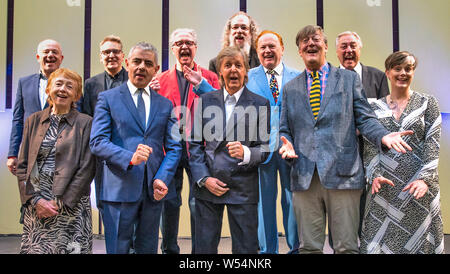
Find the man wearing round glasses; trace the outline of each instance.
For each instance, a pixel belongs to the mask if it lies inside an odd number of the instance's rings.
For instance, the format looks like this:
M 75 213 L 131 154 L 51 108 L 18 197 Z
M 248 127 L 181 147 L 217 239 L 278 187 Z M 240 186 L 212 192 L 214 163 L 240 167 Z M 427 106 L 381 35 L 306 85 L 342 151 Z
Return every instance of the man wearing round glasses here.
M 177 197 L 164 201 L 161 224 L 162 239 L 161 248 L 163 254 L 178 254 L 180 249 L 177 243 L 178 229 L 181 201 L 181 195 L 183 180 L 183 169 L 185 169 L 190 185 L 193 185 L 191 173 L 188 162 L 188 149 L 185 136 L 189 136 L 195 106 L 194 101 L 198 96 L 194 93 L 193 88 L 203 90 L 200 85 L 212 86 L 212 90 L 219 89 L 219 81 L 217 75 L 210 71 L 196 64 L 194 60 L 197 50 L 197 35 L 194 29 L 179 28 L 173 31 L 170 37 L 170 43 L 172 52 L 176 60 L 176 65 L 172 68 L 156 76 L 150 84 L 151 89 L 158 90 L 158 93 L 172 101 L 175 112 L 180 123 L 180 132 L 183 138 L 182 143 L 183 148 L 181 158 L 172 183 L 176 186 Z M 189 195 L 189 204 L 191 219 L 192 253 L 195 253 L 195 226 L 194 222 L 195 210 L 195 202 L 192 192 Z
M 122 43 L 120 37 L 109 35 L 104 38 L 100 44 L 100 60 L 104 67 L 105 71 L 90 78 L 85 81 L 85 86 L 82 110 L 83 113 L 93 116 L 99 92 L 116 87 L 120 85 L 128 80 L 128 76 L 126 71 L 122 64 L 124 58 L 124 54 L 122 50 Z
M 258 32 L 258 28 L 256 23 L 254 19 L 244 12 L 240 11 L 229 18 L 225 26 L 222 39 L 222 49 L 226 47 L 232 46 L 236 46 L 242 49 L 247 55 L 248 59 L 249 67 L 252 68 L 259 66 L 260 64 L 257 53 L 255 47 L 255 42 Z M 217 74 L 219 70 L 216 66 L 216 58 L 212 58 L 209 63 L 209 69 Z

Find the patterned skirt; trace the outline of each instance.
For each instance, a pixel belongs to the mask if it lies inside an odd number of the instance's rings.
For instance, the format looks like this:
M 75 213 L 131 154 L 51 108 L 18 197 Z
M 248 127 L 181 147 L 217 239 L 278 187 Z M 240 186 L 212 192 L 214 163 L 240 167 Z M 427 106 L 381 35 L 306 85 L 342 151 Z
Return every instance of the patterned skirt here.
M 59 210 L 59 214 L 55 216 L 47 218 L 39 219 L 33 206 L 30 204 L 26 207 L 24 215 L 24 222 L 20 254 L 88 254 L 92 253 L 92 244 L 93 240 L 91 211 L 90 200 L 90 196 L 83 196 L 78 204 L 73 208 L 64 206 Z

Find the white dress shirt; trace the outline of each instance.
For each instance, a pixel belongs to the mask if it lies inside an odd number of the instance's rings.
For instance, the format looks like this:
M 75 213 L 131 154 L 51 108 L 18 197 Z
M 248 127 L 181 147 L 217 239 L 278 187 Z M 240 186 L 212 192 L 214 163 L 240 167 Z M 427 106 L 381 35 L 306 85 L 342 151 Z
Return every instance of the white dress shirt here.
M 240 90 L 233 94 L 234 98 L 236 99 L 234 104 L 231 104 L 227 102 L 227 98 L 229 94 L 224 87 L 223 91 L 223 93 L 225 105 L 226 117 L 226 123 L 228 123 L 228 121 L 234 109 L 235 105 L 238 101 L 242 94 L 244 89 L 244 87 L 243 86 Z M 242 145 L 244 152 L 243 159 L 244 160 L 237 165 L 244 165 L 249 163 L 250 159 L 251 152 L 247 146 L 243 145 Z
M 281 61 L 274 69 L 275 73 L 275 77 L 277 81 L 279 91 L 280 90 L 281 90 L 282 83 L 283 65 Z M 268 69 L 264 67 L 263 68 L 269 85 L 270 87 L 271 74 L 267 73 L 268 71 Z
M 144 92 L 142 94 L 143 99 L 145 107 L 146 115 L 146 124 L 147 126 L 150 110 L 150 94 L 149 87 L 148 85 L 144 88 Z M 137 108 L 138 97 L 138 93 L 137 92 L 138 88 L 133 85 L 129 79 L 127 82 L 127 85 L 133 100 L 136 107 Z
M 362 83 L 362 67 L 360 62 L 358 62 L 354 69 L 354 70 L 359 76 Z M 341 63 L 340 68 L 343 69 L 347 69 L 344 66 L 343 67 Z
M 46 79 L 41 76 L 40 75 L 39 86 L 39 97 L 41 105 L 41 109 L 43 110 L 47 101 L 48 96 L 46 93 L 46 88 L 48 83 L 48 79 Z

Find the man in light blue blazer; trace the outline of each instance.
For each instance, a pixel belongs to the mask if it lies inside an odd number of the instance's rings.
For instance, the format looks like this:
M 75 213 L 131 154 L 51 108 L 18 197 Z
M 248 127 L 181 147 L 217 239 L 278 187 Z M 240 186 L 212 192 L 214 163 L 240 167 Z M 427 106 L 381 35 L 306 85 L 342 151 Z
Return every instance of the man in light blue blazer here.
M 282 146 L 279 153 L 292 164 L 291 179 L 291 187 L 298 226 L 300 243 L 299 253 L 322 253 L 325 239 L 326 217 L 333 237 L 333 248 L 336 253 L 359 253 L 358 242 L 359 210 L 361 193 L 364 183 L 364 172 L 360 156 L 356 130 L 381 149 L 394 149 L 399 152 L 404 153 L 411 148 L 401 137 L 412 134 L 412 131 L 390 133 L 379 123 L 366 98 L 358 75 L 354 72 L 333 67 L 326 61 L 327 43 L 326 36 L 320 26 L 306 26 L 297 33 L 296 42 L 301 56 L 307 69 L 284 86 L 280 131 Z
M 259 177 L 260 197 L 258 207 L 258 236 L 260 251 L 261 254 L 278 254 L 278 234 L 276 212 L 278 170 L 280 175 L 281 191 L 281 204 L 283 216 L 283 224 L 286 236 L 286 240 L 290 250 L 289 253 L 297 253 L 299 244 L 295 214 L 292 202 L 292 193 L 290 190 L 290 167 L 281 157 L 278 152 L 279 146 L 279 124 L 281 111 L 283 88 L 286 83 L 301 73 L 284 65 L 282 59 L 284 48 L 282 37 L 278 33 L 266 30 L 260 33 L 256 39 L 256 49 L 261 65 L 249 71 L 249 80 L 246 87 L 253 92 L 269 100 L 271 107 L 271 126 L 270 153 L 268 159 L 259 166 Z
M 103 175 L 100 184 L 100 199 L 103 205 L 103 218 L 105 229 L 105 240 L 107 253 L 117 253 L 124 254 L 128 253 L 133 237 L 134 225 L 136 224 L 134 247 L 137 254 L 157 253 L 159 228 L 162 206 L 161 199 L 175 196 L 175 190 L 170 183 L 173 177 L 181 155 L 181 147 L 179 131 L 176 117 L 172 115 L 172 102 L 149 88 L 148 84 L 159 69 L 156 47 L 141 41 L 131 49 L 126 62 L 129 81 L 119 86 L 100 93 L 95 111 L 91 133 L 90 147 L 93 153 L 103 161 Z

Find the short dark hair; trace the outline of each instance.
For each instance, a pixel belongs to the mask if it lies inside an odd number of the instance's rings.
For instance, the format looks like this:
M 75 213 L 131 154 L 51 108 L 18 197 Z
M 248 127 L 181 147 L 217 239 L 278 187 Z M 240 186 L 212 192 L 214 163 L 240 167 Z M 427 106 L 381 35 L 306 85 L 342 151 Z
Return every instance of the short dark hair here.
M 395 66 L 403 64 L 409 56 L 413 57 L 414 59 L 414 67 L 413 65 L 414 70 L 415 70 L 418 64 L 418 59 L 411 53 L 407 51 L 398 51 L 389 55 L 385 61 L 385 69 L 388 70 L 389 70 L 395 67 Z
M 319 26 L 307 25 L 298 32 L 296 36 L 296 44 L 298 48 L 300 44 L 300 41 L 306 38 L 315 34 L 318 30 L 321 35 L 322 35 L 325 44 L 328 45 L 327 40 L 327 38 L 322 27 Z
M 216 61 L 216 67 L 219 71 L 219 81 L 222 86 L 224 85 L 222 77 L 220 75 L 220 71 L 222 63 L 224 58 L 229 57 L 234 57 L 240 55 L 243 57 L 245 69 L 246 69 L 246 74 L 245 78 L 244 83 L 247 83 L 248 79 L 248 78 L 247 74 L 250 68 L 249 66 L 247 54 L 242 50 L 236 46 L 232 46 L 230 47 L 226 47 L 221 50 L 217 56 Z

